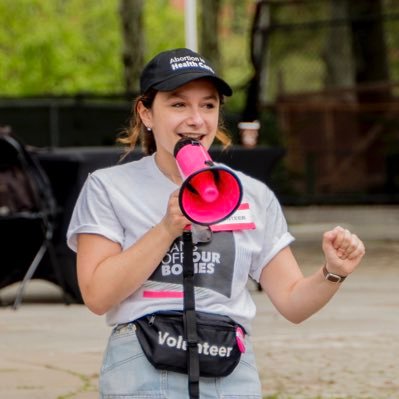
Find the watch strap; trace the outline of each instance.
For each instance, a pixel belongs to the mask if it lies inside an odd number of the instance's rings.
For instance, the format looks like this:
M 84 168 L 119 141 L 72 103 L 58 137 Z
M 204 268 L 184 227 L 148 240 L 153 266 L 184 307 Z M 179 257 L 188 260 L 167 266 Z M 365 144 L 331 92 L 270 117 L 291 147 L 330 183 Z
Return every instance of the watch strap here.
M 329 272 L 325 264 L 323 267 L 323 272 L 325 279 L 331 282 L 336 283 L 341 283 L 345 280 L 347 276 L 343 276 L 333 273 Z

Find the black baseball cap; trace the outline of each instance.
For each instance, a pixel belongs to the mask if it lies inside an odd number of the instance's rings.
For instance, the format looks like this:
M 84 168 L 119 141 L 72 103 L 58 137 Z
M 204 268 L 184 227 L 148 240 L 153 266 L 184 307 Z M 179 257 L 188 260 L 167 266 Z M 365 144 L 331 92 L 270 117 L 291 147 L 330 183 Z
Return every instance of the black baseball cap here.
M 157 55 L 145 66 L 140 78 L 140 89 L 142 94 L 146 92 L 151 88 L 161 91 L 171 91 L 191 81 L 202 78 L 211 78 L 221 93 L 227 96 L 231 96 L 233 92 L 230 86 L 222 79 L 217 75 L 207 60 L 197 53 L 187 48 L 179 48 L 162 52 Z

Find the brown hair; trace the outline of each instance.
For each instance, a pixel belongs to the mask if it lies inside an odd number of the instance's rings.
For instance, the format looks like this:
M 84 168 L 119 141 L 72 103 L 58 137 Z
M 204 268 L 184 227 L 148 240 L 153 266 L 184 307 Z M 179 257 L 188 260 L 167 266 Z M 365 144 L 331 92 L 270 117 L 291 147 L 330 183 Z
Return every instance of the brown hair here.
M 137 111 L 140 101 L 147 109 L 151 109 L 154 100 L 158 90 L 153 89 L 149 89 L 146 93 L 141 95 L 136 98 L 133 104 L 129 126 L 123 131 L 116 141 L 126 146 L 126 155 L 135 149 L 137 143 L 140 141 L 142 148 L 144 154 L 149 155 L 153 154 L 156 150 L 155 140 L 152 131 L 148 131 L 141 119 Z M 230 145 L 232 141 L 224 126 L 222 115 L 220 113 L 219 120 L 218 130 L 215 137 L 220 141 L 224 148 L 226 148 Z M 223 105 L 223 96 L 220 94 L 220 104 Z

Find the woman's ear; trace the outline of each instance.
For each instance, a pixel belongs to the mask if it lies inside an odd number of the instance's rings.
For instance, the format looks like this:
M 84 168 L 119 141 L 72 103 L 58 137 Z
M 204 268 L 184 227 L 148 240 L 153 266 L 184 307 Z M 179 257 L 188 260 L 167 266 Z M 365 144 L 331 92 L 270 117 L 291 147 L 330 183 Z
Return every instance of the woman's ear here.
M 145 107 L 143 103 L 141 101 L 137 103 L 137 108 L 136 110 L 139 115 L 141 120 L 143 123 L 147 128 L 151 128 L 152 126 L 152 119 L 151 110 Z

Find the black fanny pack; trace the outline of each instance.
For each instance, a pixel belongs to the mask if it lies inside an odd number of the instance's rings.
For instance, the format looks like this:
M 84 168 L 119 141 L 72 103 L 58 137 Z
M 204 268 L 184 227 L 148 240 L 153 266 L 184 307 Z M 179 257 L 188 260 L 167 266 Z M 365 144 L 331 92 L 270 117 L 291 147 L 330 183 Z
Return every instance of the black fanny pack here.
M 241 353 L 245 350 L 244 341 L 244 329 L 229 317 L 201 312 L 196 312 L 197 332 L 197 340 L 195 344 L 198 352 L 199 370 L 199 375 L 205 377 L 221 377 L 229 375 L 240 361 Z M 189 346 L 184 329 L 184 313 L 177 311 L 157 313 L 143 317 L 135 321 L 137 336 L 144 353 L 149 361 L 155 368 L 188 374 L 187 352 Z
M 239 362 L 241 354 L 244 350 L 244 330 L 229 317 L 199 312 L 195 308 L 193 249 L 192 233 L 186 230 L 183 234 L 183 283 L 184 295 L 183 312 L 161 312 L 146 316 L 135 321 L 137 336 L 144 352 L 150 363 L 159 369 L 181 372 L 188 375 L 188 389 L 190 399 L 199 399 L 199 376 L 220 377 L 225 376 L 231 373 Z

